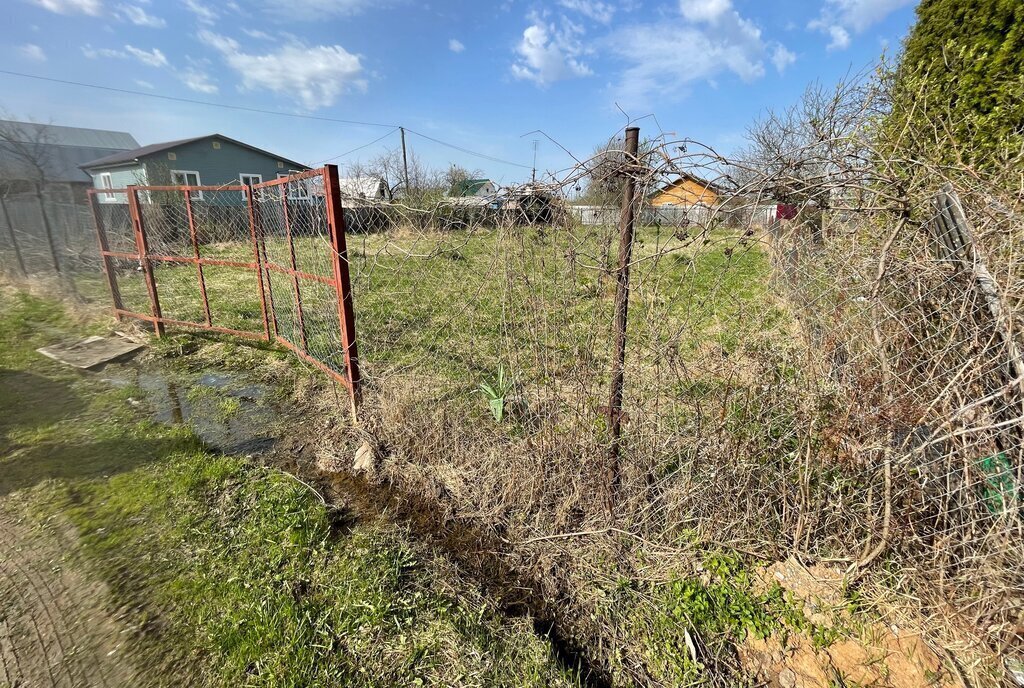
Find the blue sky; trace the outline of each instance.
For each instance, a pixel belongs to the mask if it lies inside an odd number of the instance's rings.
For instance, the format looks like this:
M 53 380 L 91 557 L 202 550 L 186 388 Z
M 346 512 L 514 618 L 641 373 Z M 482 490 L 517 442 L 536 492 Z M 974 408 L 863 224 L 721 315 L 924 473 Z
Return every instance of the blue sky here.
M 533 139 L 539 139 L 538 166 L 542 171 L 564 169 L 572 159 L 545 137 L 528 133 L 539 129 L 577 156 L 583 156 L 635 118 L 644 133 L 672 132 L 730 151 L 741 143 L 746 126 L 765 109 L 792 104 L 811 80 L 829 83 L 872 64 L 884 49 L 895 50 L 913 20 L 914 0 L 497 0 L 491 2 L 380 0 L 6 0 L 5 20 L 0 28 L 0 49 L 6 70 L 168 96 L 392 126 L 366 126 L 227 110 L 0 74 L 0 105 L 7 115 L 58 124 L 130 131 L 143 144 L 216 132 L 313 164 L 384 137 L 381 141 L 334 161 L 343 165 L 399 144 L 393 124 L 410 128 L 408 143 L 430 165 L 462 164 L 506 183 L 528 177 L 529 170 L 444 147 L 422 135 L 530 167 Z

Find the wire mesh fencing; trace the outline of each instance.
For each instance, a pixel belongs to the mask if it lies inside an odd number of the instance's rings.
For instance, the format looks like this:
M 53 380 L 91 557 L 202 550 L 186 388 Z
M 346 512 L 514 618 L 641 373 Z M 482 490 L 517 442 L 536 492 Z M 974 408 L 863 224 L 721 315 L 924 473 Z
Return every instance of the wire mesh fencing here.
M 386 451 L 382 476 L 443 502 L 452 513 L 484 521 L 532 557 L 525 565 L 548 570 L 552 596 L 589 606 L 611 604 L 594 591 L 593 580 L 616 579 L 624 547 L 585 537 L 628 533 L 633 566 L 663 579 L 687 564 L 679 552 L 726 546 L 768 562 L 792 555 L 844 564 L 850 584 L 866 582 L 912 606 L 949 642 L 1019 657 L 1024 587 L 1021 511 L 1023 369 L 1015 323 L 1024 299 L 1018 239 L 1024 234 L 1020 200 L 966 178 L 934 176 L 889 203 L 890 187 L 840 168 L 795 183 L 783 175 L 737 183 L 722 171 L 731 163 L 692 142 L 681 156 L 677 142 L 660 141 L 629 153 L 620 139 L 594 160 L 584 161 L 549 182 L 525 184 L 485 198 L 410 193 L 394 201 L 345 195 L 331 167 L 245 188 L 140 187 L 122 193 L 127 203 L 94 203 L 112 295 L 122 315 L 276 340 L 365 395 L 359 423 Z M 676 177 L 698 181 L 698 196 L 717 188 L 713 205 L 652 213 L 650 197 Z M 568 202 L 583 184 L 602 192 L 583 209 Z
M 441 497 L 454 512 L 500 526 L 510 540 L 533 543 L 619 529 L 648 544 L 642 561 L 695 546 L 731 547 L 769 561 L 797 555 L 844 564 L 851 582 L 866 580 L 913 604 L 942 636 L 1019 655 L 1015 640 L 1024 598 L 1024 551 L 1021 536 L 1021 372 L 1013 322 L 1021 303 L 1019 268 L 1011 237 L 1021 236 L 1021 212 L 982 187 L 961 188 L 960 215 L 972 245 L 955 258 L 936 249 L 949 218 L 934 207 L 941 182 L 914 190 L 909 207 L 883 207 L 870 187 L 770 205 L 756 183 L 724 190 L 715 209 L 674 214 L 647 212 L 648 197 L 680 170 L 714 180 L 722 163 L 709 153 L 630 157 L 620 150 L 609 176 L 617 194 L 626 175 L 636 179 L 622 409 L 614 408 L 613 385 L 622 206 L 576 210 L 565 200 L 595 169 L 584 162 L 554 182 L 509 189 L 500 197 L 477 200 L 413 198 L 395 202 L 346 199 L 375 209 L 384 222 L 348 237 L 363 379 L 370 394 L 362 423 L 390 450 L 384 474 L 411 489 Z M 558 559 L 562 588 L 593 579 L 602 557 L 586 546 L 587 555 Z M 977 275 L 985 254 L 992 255 L 988 282 Z M 610 516 L 601 496 L 615 493 Z
M 358 371 L 350 299 L 345 300 L 348 276 L 344 261 L 344 236 L 340 208 L 329 196 L 337 170 L 324 168 L 253 186 L 142 186 L 90 192 L 105 277 L 117 316 L 148 321 L 160 335 L 169 324 L 279 342 L 336 377 L 349 389 L 354 403 L 358 392 Z
M 5 192 L 0 199 L 0 270 L 8 279 L 59 284 L 58 289 L 80 300 L 93 302 L 104 295 L 89 290 L 99 264 L 96 252 L 96 237 L 91 214 L 87 202 L 75 202 L 73 194 L 44 190 L 38 193 L 27 191 L 17 193 Z

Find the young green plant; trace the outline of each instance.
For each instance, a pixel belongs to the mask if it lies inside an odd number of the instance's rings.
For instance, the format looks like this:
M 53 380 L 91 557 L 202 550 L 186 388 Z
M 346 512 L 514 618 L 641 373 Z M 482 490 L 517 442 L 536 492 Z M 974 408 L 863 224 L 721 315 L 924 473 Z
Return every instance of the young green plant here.
M 498 369 L 496 377 L 491 381 L 486 380 L 480 384 L 479 390 L 488 401 L 490 410 L 496 422 L 501 423 L 504 418 L 507 399 L 514 387 L 514 379 L 507 375 L 502 363 Z

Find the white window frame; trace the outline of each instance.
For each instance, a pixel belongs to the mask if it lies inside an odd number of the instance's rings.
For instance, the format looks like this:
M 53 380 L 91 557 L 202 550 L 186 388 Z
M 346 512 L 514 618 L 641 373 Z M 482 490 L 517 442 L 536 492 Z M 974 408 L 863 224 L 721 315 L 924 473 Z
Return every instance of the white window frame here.
M 171 182 L 173 186 L 202 186 L 201 179 L 199 172 L 194 170 L 177 170 L 174 169 L 170 170 Z M 203 190 L 199 190 L 192 192 L 191 197 L 194 200 L 203 200 Z M 175 181 L 175 175 L 180 175 L 184 178 L 185 182 L 183 185 Z M 193 175 L 197 183 L 193 184 L 188 183 L 188 175 Z
M 239 173 L 239 181 L 241 185 L 252 187 L 263 182 L 263 174 L 247 173 Z M 262 189 L 258 190 L 254 189 L 254 197 L 262 197 Z M 259 181 L 246 183 L 246 178 L 251 179 L 249 180 L 256 179 Z M 242 195 L 244 200 L 246 200 L 246 194 L 243 190 Z
M 306 179 L 296 181 L 291 187 L 299 192 L 297 193 L 289 193 L 288 198 L 292 200 L 310 200 L 311 196 L 309 186 L 305 183 Z M 292 175 L 288 173 L 277 173 L 277 179 L 289 178 Z
M 112 176 L 110 172 L 105 172 L 99 174 L 100 187 L 104 189 L 113 189 Z M 116 194 L 110 191 L 106 191 L 104 194 L 104 199 L 108 202 L 116 201 Z

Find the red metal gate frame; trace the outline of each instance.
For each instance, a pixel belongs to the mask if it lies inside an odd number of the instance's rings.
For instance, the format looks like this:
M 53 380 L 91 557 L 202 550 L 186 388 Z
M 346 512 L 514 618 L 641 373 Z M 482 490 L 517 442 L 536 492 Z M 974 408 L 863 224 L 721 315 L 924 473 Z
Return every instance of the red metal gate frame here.
M 347 251 L 344 214 L 342 207 L 337 165 L 328 165 L 323 168 L 304 172 L 253 185 L 252 194 L 264 189 L 284 186 L 280 193 L 286 240 L 288 245 L 288 265 L 281 265 L 267 258 L 264 236 L 259 235 L 257 253 L 263 270 L 267 271 L 266 287 L 273 327 L 276 341 L 300 357 L 339 381 L 348 389 L 354 414 L 361 400 L 361 380 L 358 361 L 353 301 Z M 325 209 L 331 249 L 330 254 L 333 276 L 327 277 L 298 270 L 288 202 L 287 183 L 322 178 L 325 200 Z M 301 281 L 315 282 L 335 288 L 345 370 L 347 374 L 340 373 L 310 354 L 307 345 L 303 314 Z M 290 278 L 296 309 L 299 343 L 293 342 L 282 336 L 278 330 L 269 276 L 269 272 L 277 272 Z
M 88 193 L 96 228 L 99 251 L 117 319 L 132 318 L 152 323 L 157 338 L 164 335 L 166 325 L 192 328 L 279 343 L 342 383 L 348 391 L 354 418 L 360 401 L 360 381 L 352 295 L 345 234 L 345 225 L 336 165 L 328 166 L 255 185 L 207 186 L 129 186 L 123 189 L 90 189 Z M 281 192 L 289 256 L 289 266 L 278 265 L 267 258 L 264 235 L 256 209 L 254 194 L 259 190 L 318 177 L 323 179 L 327 220 L 331 248 L 332 278 L 298 271 L 285 189 Z M 201 191 L 240 192 L 246 196 L 249 228 L 254 260 L 247 262 L 207 258 L 201 255 L 192 203 L 192 193 Z M 252 270 L 255 274 L 261 307 L 263 334 L 213 325 L 203 269 L 208 265 Z M 302 280 L 315 281 L 335 288 L 345 368 L 345 373 L 340 373 L 310 354 L 306 342 L 300 284 Z M 181 192 L 184 196 L 192 256 L 151 254 L 139 200 L 139 192 Z M 194 264 L 204 314 L 204 322 L 183 321 L 165 317 L 161 310 L 158 285 L 153 272 L 154 262 Z M 136 247 L 136 252 L 111 251 L 102 218 L 98 194 L 126 194 Z M 271 270 L 291 277 L 297 309 L 300 340 L 297 344 L 280 335 L 273 307 L 273 297 L 269 277 Z M 114 259 L 137 261 L 142 270 L 150 302 L 151 314 L 126 310 L 117 282 Z

